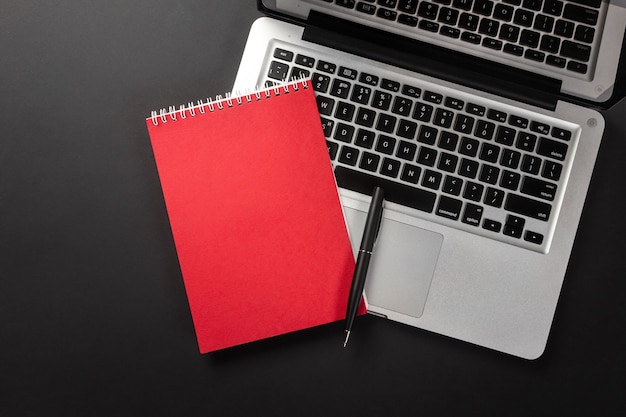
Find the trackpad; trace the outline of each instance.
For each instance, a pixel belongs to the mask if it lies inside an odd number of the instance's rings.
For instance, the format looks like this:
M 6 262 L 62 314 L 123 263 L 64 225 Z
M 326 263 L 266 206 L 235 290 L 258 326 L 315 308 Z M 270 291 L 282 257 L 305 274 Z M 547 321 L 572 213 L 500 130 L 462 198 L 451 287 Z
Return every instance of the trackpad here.
M 383 217 L 379 236 L 375 246 L 365 287 L 365 292 L 369 306 L 379 307 L 417 318 L 422 315 L 443 240 L 443 235 Z M 344 208 L 354 254 L 358 251 L 365 223 L 366 213 L 349 207 Z

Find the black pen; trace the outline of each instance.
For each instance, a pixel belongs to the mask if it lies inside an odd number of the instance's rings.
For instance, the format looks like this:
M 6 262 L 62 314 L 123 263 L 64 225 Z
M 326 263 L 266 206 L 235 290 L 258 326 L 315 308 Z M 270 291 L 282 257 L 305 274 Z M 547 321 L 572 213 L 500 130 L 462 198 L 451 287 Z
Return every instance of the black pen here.
M 381 224 L 383 212 L 384 189 L 375 186 L 373 193 L 367 216 L 361 244 L 359 249 L 350 291 L 346 316 L 344 348 L 347 345 L 353 323 L 358 311 L 365 283 L 369 265 L 373 249 Z

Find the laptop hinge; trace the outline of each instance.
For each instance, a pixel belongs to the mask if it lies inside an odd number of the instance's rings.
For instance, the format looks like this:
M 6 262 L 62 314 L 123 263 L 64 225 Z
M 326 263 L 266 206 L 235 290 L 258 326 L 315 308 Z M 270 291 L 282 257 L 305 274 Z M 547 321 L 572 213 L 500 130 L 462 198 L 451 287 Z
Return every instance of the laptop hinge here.
M 302 39 L 370 59 L 448 81 L 532 105 L 551 110 L 555 110 L 561 87 L 561 81 L 514 68 L 480 58 L 449 50 L 369 27 L 315 11 L 311 11 Z

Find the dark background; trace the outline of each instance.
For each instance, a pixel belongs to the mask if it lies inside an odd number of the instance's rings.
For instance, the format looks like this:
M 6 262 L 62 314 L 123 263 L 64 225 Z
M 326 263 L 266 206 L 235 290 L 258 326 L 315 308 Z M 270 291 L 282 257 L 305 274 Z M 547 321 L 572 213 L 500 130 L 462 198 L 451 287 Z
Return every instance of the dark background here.
M 216 95 L 231 89 L 250 24 L 259 15 L 253 1 L 180 0 L 34 1 L 0 2 L 0 416 L 87 416 L 370 415 L 554 415 L 568 409 L 570 415 L 624 415 L 626 379 L 625 236 L 624 163 L 626 159 L 626 101 L 605 112 L 607 129 L 546 352 L 538 361 L 526 361 L 370 316 L 359 319 L 348 350 L 342 348 L 341 322 L 209 355 L 199 354 L 144 120 L 153 109 Z

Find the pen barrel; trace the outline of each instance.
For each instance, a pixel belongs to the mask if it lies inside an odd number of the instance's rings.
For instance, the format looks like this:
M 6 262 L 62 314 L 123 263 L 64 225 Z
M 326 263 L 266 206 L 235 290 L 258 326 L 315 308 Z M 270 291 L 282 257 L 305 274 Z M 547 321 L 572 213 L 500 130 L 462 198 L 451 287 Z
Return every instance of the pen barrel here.
M 354 279 L 350 291 L 346 316 L 346 322 L 345 329 L 351 329 L 359 307 L 364 289 L 365 281 L 364 277 L 367 273 L 368 268 L 371 256 L 370 252 L 363 251 L 359 250 L 354 274 L 355 278 L 359 277 L 363 277 L 363 279 Z

